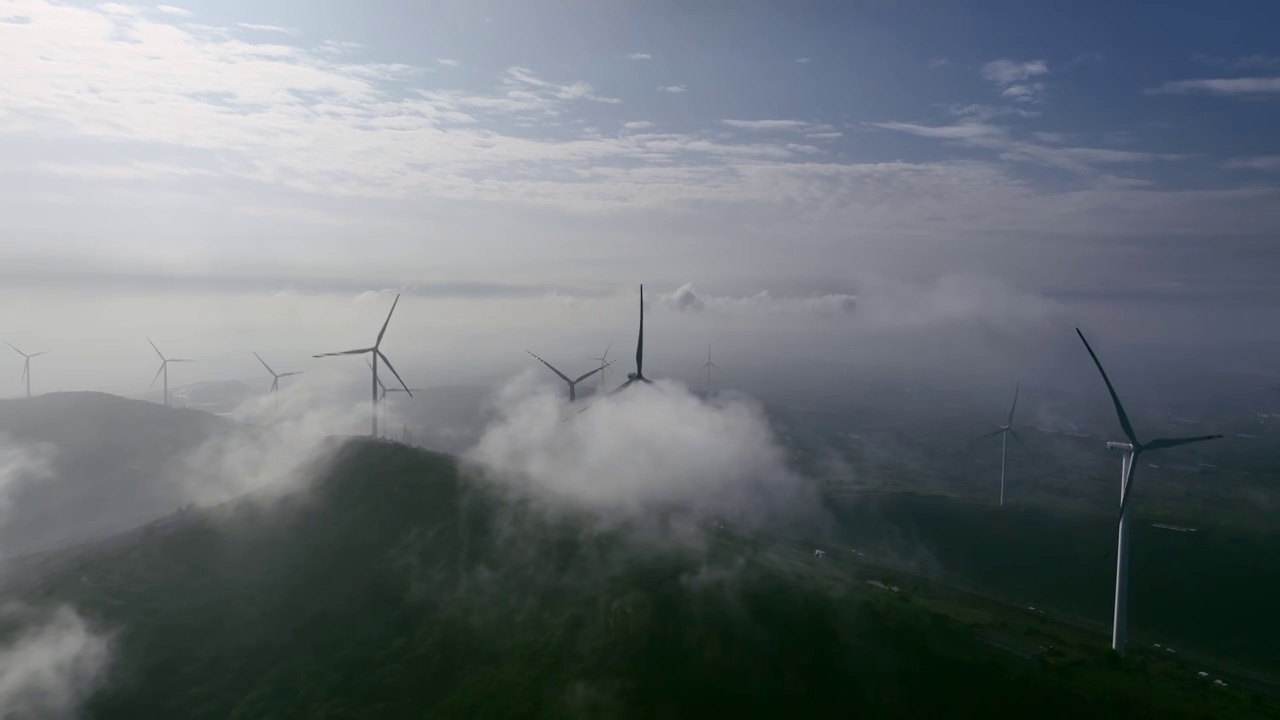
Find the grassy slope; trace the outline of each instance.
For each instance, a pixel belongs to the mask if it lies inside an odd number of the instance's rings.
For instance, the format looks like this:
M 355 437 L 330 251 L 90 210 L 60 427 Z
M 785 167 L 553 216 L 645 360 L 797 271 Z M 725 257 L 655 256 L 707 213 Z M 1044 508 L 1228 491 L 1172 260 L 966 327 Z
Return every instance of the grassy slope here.
M 571 717 L 800 716 L 837 709 L 867 717 L 978 716 L 1262 717 L 1262 708 L 1243 697 L 1136 667 L 1109 670 L 1101 655 L 1075 650 L 1063 662 L 1029 663 L 978 643 L 967 607 L 931 596 L 914 599 L 873 590 L 853 576 L 752 551 L 748 544 L 722 538 L 705 553 L 637 551 L 622 537 L 594 529 L 586 518 L 550 518 L 523 503 L 496 500 L 489 491 L 461 479 L 451 459 L 398 446 L 355 443 L 312 491 L 266 510 L 247 501 L 177 517 L 62 561 L 65 569 L 26 583 L 24 599 L 68 600 L 96 622 L 119 631 L 112 681 L 88 706 L 94 717 Z

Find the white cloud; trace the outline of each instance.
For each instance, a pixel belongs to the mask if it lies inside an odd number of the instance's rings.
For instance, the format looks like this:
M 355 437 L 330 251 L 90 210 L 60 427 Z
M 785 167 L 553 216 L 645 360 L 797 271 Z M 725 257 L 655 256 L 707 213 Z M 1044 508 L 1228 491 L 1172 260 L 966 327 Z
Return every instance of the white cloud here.
M 627 55 L 628 58 L 632 60 L 642 61 L 645 60 L 651 60 L 653 56 L 647 53 L 634 52 Z
M 109 637 L 93 630 L 73 608 L 64 606 L 45 612 L 13 604 L 0 607 L 0 621 L 11 627 L 16 624 L 18 631 L 16 638 L 0 648 L 0 716 L 55 718 L 76 718 L 79 704 L 103 682 L 110 657 Z
M 800 57 L 795 60 L 796 63 L 801 64 L 807 64 L 811 62 L 811 58 L 805 57 Z
M 1224 163 L 1224 167 L 1231 169 L 1243 169 L 1265 171 L 1280 171 L 1280 156 L 1261 156 L 1249 158 L 1239 158 L 1230 160 Z
M 624 129 L 631 130 L 640 130 L 649 129 L 654 127 L 654 123 L 647 121 L 631 121 L 623 124 Z
M 462 64 L 457 59 L 441 58 L 437 58 L 436 62 L 440 65 L 448 67 L 458 67 Z
M 923 137 L 954 140 L 971 140 L 977 138 L 1003 136 L 1003 130 L 996 126 L 980 123 L 965 123 L 949 126 L 925 126 L 911 123 L 897 122 L 875 122 L 866 124 L 879 128 L 903 132 Z
M 857 298 L 851 294 L 833 293 L 812 296 L 776 297 L 766 290 L 747 296 L 715 296 L 698 293 L 692 283 L 686 283 L 670 293 L 661 295 L 659 299 L 667 307 L 678 312 L 700 312 L 706 310 L 717 313 L 758 314 L 762 313 L 777 314 L 794 314 L 824 316 L 839 316 L 854 312 L 857 305 Z
M 820 132 L 806 133 L 805 138 L 825 140 L 840 138 L 844 136 L 843 132 L 833 131 L 826 132 Z
M 683 85 L 669 85 L 667 86 L 660 86 L 656 89 L 660 92 L 673 93 L 682 93 L 686 92 L 686 87 Z
M 1256 54 L 1231 58 L 1218 57 L 1201 54 L 1196 54 L 1192 59 L 1197 62 L 1207 65 L 1219 67 L 1229 67 L 1239 69 L 1255 68 L 1274 69 L 1280 69 L 1280 56 Z
M 1280 93 L 1280 77 L 1252 77 L 1248 78 L 1225 78 L 1176 81 L 1168 82 L 1160 87 L 1146 90 L 1147 94 L 1205 94 L 1229 96 L 1254 95 Z
M 725 119 L 720 122 L 726 125 L 739 129 L 751 131 L 794 130 L 801 130 L 809 127 L 809 123 L 803 121 L 783 119 L 749 120 Z
M 946 58 L 937 58 L 930 61 L 929 64 L 930 67 L 942 67 L 948 65 L 950 61 Z
M 1037 102 L 1045 88 L 1044 82 L 1026 82 L 1031 79 L 1049 72 L 1047 64 L 1042 60 L 1021 62 L 1003 59 L 986 63 L 982 69 L 982 76 L 1000 88 L 1002 96 L 1011 98 L 1019 102 Z
M 157 5 L 155 9 L 160 12 L 179 17 L 191 17 L 195 14 L 192 11 L 179 7 L 168 5 Z
M 238 27 L 249 30 L 260 32 L 274 33 L 291 36 L 295 36 L 300 34 L 299 29 L 267 24 L 243 23 L 237 23 Z

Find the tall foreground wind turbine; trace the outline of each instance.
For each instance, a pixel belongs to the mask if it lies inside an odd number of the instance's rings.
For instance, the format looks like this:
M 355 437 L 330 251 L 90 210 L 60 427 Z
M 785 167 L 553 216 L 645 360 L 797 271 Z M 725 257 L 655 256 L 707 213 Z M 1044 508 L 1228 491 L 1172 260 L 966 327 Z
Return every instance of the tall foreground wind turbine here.
M 570 402 L 576 401 L 576 385 L 582 381 L 603 370 L 607 363 L 584 374 L 575 379 L 571 379 L 564 374 L 545 360 L 530 351 L 526 350 L 526 352 L 549 368 L 558 376 L 568 384 L 569 388 L 569 398 Z
M 1015 385 L 1015 393 L 1012 405 L 1006 423 L 995 430 L 978 438 L 983 439 L 1000 434 L 1002 439 L 1000 486 L 1000 495 L 999 504 L 1003 507 L 1005 491 L 1006 458 L 1007 450 L 1007 436 L 1012 435 L 1025 452 L 1025 446 L 1011 426 L 1018 398 L 1020 382 Z
M 26 397 L 31 398 L 30 365 L 31 359 L 40 355 L 47 354 L 48 350 L 30 354 L 23 352 L 7 341 L 4 342 L 20 355 L 24 357 L 24 363 L 21 381 L 25 381 L 26 387 Z
M 172 358 L 166 358 L 149 338 L 146 338 L 162 361 L 161 365 L 150 386 L 153 387 L 157 379 L 163 374 L 164 378 L 164 402 L 165 406 L 169 406 L 168 372 L 167 370 L 169 363 L 179 363 L 194 362 L 194 359 Z
M 378 363 L 379 357 L 384 362 L 408 394 L 412 397 L 412 393 L 400 377 L 389 360 L 380 349 L 380 344 L 384 336 L 400 296 L 398 293 L 392 307 L 378 334 L 374 346 L 365 348 L 314 355 L 315 358 L 347 355 L 358 355 L 370 353 L 372 361 L 370 365 L 372 372 L 371 392 L 372 402 L 372 437 L 378 437 L 378 412 L 379 394 Z
M 652 381 L 644 377 L 642 372 L 643 350 L 643 327 L 644 323 L 643 288 L 643 283 L 640 286 L 640 316 L 639 331 L 636 354 L 636 372 L 628 374 L 628 379 L 625 383 L 614 390 L 614 393 L 618 392 L 638 381 L 647 384 L 652 384 Z
M 1117 653 L 1124 654 L 1127 640 L 1127 603 L 1130 514 L 1129 498 L 1133 487 L 1133 477 L 1137 466 L 1136 459 L 1144 452 L 1221 438 L 1222 434 L 1190 437 L 1153 439 L 1145 443 L 1140 442 L 1114 389 L 1098 358 L 1078 327 L 1077 332 L 1103 379 L 1114 405 L 1122 429 L 1129 442 L 1107 442 L 1108 448 L 1123 450 L 1122 465 L 1121 499 L 1118 523 L 1118 540 L 1114 614 L 1113 621 L 1112 647 Z
M 708 361 L 702 366 L 706 371 L 707 375 L 706 382 L 706 392 L 709 398 L 711 389 L 711 373 L 712 369 L 720 370 L 711 360 L 711 349 L 709 344 L 708 351 Z
M 269 390 L 273 395 L 275 399 L 275 408 L 278 412 L 278 398 L 279 382 L 280 378 L 302 374 L 303 371 L 295 371 L 278 374 L 254 351 L 254 355 L 273 377 L 273 382 Z

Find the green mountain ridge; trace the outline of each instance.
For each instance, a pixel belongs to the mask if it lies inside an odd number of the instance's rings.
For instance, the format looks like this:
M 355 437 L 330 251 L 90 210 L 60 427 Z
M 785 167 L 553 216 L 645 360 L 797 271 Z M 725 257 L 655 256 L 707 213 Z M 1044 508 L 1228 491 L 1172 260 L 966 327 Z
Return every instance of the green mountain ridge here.
M 1101 654 L 1054 666 L 1030 664 L 984 645 L 966 623 L 815 565 L 781 560 L 749 540 L 711 531 L 704 547 L 634 542 L 625 529 L 605 528 L 588 515 L 550 509 L 467 475 L 452 457 L 386 442 L 332 439 L 332 462 L 322 463 L 310 488 L 272 500 L 252 495 L 219 506 L 174 515 L 100 543 L 46 554 L 43 561 L 2 577 L 5 598 L 43 605 L 70 603 L 95 627 L 113 632 L 114 658 L 107 681 L 83 707 L 87 717 L 283 718 L 288 717 L 684 717 L 733 714 L 753 717 L 806 716 L 835 710 L 876 718 L 969 715 L 1075 717 L 1088 713 L 1142 717 L 1264 716 L 1244 699 L 1201 686 L 1183 687 L 1136 669 L 1108 670 Z

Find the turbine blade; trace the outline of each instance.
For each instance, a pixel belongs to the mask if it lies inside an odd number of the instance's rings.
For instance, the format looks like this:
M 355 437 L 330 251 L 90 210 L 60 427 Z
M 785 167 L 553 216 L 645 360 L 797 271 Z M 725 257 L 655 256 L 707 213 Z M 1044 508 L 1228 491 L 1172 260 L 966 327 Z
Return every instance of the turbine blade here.
M 276 373 L 270 367 L 255 351 L 253 354 L 266 369 L 274 376 L 278 377 Z
M 167 361 L 163 361 L 154 378 L 152 382 L 148 387 L 154 387 L 155 383 L 163 372 Z
M 400 295 L 397 294 L 392 307 L 378 335 L 375 343 L 375 347 L 379 346 L 384 336 L 399 299 Z
M 288 372 L 280 374 L 276 376 L 278 378 L 292 376 L 299 375 L 304 373 L 304 371 L 294 371 L 292 372 Z
M 385 385 L 379 377 L 374 373 L 374 379 L 376 383 L 382 391 L 384 397 L 387 391 L 387 390 Z M 372 370 L 374 369 L 372 363 L 366 358 L 366 365 Z
M 607 355 L 609 351 L 611 348 L 611 340 L 607 345 L 606 350 L 600 359 L 603 361 L 603 360 L 607 359 Z
M 1027 449 L 1025 445 L 1018 434 L 1011 428 L 1009 428 L 1008 431 L 1011 436 L 1016 440 L 1018 444 L 1025 454 L 1026 454 L 1030 457 L 1030 453 Z
M 274 377 L 270 390 L 272 392 L 278 391 L 279 384 L 278 380 L 280 379 L 278 377 Z
M 1006 425 L 1011 426 L 1017 403 L 1020 386 L 1020 381 L 1018 381 L 1015 386 L 1015 394 Z
M 563 380 L 568 383 L 574 382 L 549 363 L 540 357 L 530 351 L 526 351 L 526 352 L 544 364 L 559 376 Z
M 175 358 L 171 359 L 168 359 L 167 362 L 174 363 L 196 362 L 196 359 Z
M 975 441 L 995 436 L 1005 431 L 1005 428 L 1000 428 L 996 430 L 988 433 L 987 433 L 975 438 Z
M 20 383 L 25 381 L 29 374 L 29 358 L 25 363 L 24 361 L 23 370 L 20 379 Z
M 636 378 L 630 378 L 624 383 L 620 386 L 609 393 L 610 395 L 618 393 L 625 389 L 631 385 L 636 381 Z
M 647 384 L 653 384 L 653 381 L 652 381 L 647 378 L 642 377 L 638 377 L 639 380 Z
M 1222 434 L 1179 438 L 1163 438 L 1153 440 L 1143 446 L 1143 450 L 1152 450 L 1169 448 L 1192 443 L 1222 438 Z
M 576 384 L 599 372 L 604 369 L 604 366 L 600 366 L 582 375 L 575 380 L 572 381 L 572 384 Z
M 24 357 L 27 357 L 25 353 L 24 353 L 6 340 L 5 344 L 12 348 L 13 350 Z
M 1116 410 L 1121 427 L 1129 441 L 1136 447 L 1142 445 L 1138 440 L 1120 400 L 1117 395 L 1111 382 L 1098 358 L 1078 327 L 1076 331 L 1103 378 Z
M 355 355 L 367 353 L 374 351 L 374 348 L 364 348 L 360 349 L 319 354 L 311 356 L 315 358 L 349 355 Z
M 643 344 L 643 327 L 644 323 L 643 300 L 643 283 L 640 286 L 640 314 L 639 333 L 636 354 L 637 377 L 642 376 Z
M 158 349 L 158 348 L 150 338 L 147 338 L 148 343 L 151 345 L 159 357 L 163 360 L 166 360 L 162 353 Z
M 50 351 L 41 351 L 28 356 L 26 357 L 31 358 L 32 358 L 46 354 Z
M 1123 517 L 1134 485 L 1134 476 L 1138 463 L 1138 459 L 1139 453 L 1135 452 L 1132 456 L 1129 470 L 1125 484 L 1121 502 L 1119 514 L 1117 517 L 1117 526 Z
M 390 362 L 386 355 L 379 350 L 374 350 L 378 355 L 401 384 L 407 394 L 412 398 L 412 392 L 398 374 L 398 373 Z

